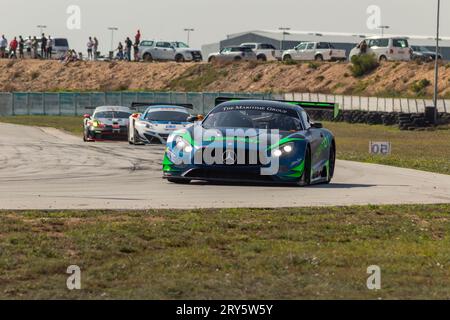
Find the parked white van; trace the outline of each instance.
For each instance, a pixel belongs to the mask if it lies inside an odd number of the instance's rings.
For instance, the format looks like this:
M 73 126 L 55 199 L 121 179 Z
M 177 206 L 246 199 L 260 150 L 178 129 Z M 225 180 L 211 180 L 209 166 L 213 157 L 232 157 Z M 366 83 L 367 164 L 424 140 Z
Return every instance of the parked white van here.
M 367 54 L 375 54 L 379 61 L 411 61 L 412 51 L 407 38 L 401 37 L 373 37 L 364 40 L 367 44 Z M 359 55 L 361 51 L 360 51 L 359 45 L 352 49 L 350 53 L 349 59 L 356 55 Z

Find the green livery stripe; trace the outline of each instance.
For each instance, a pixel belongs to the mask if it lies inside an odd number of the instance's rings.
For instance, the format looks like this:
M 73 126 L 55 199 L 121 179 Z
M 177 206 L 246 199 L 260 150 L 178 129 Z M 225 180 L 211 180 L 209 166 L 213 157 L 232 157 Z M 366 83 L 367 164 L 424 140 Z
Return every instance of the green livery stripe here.
M 281 139 L 278 143 L 274 144 L 267 149 L 270 151 L 283 145 L 292 142 L 298 141 L 302 141 L 305 139 L 299 138 L 291 138 L 288 137 Z
M 303 160 L 298 166 L 293 168 L 294 169 L 290 170 L 296 172 L 287 176 L 289 177 L 296 178 L 300 178 L 303 174 L 305 167 L 305 163 Z
M 165 154 L 162 165 L 163 165 L 163 171 L 166 172 L 170 171 L 172 170 L 172 166 L 173 164 L 171 160 L 167 157 L 167 154 Z

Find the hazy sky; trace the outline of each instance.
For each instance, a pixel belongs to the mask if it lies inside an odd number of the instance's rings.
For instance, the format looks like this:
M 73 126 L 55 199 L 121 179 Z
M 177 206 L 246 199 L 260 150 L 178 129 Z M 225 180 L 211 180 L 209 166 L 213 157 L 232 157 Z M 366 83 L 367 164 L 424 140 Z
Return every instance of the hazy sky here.
M 162 39 L 186 41 L 185 27 L 192 27 L 196 30 L 191 36 L 191 45 L 199 48 L 203 44 L 216 42 L 224 38 L 227 34 L 256 29 L 276 29 L 280 26 L 287 26 L 295 30 L 333 32 L 369 33 L 366 22 L 368 18 L 367 9 L 370 5 L 378 5 L 381 10 L 382 23 L 391 26 L 389 33 L 411 35 L 431 35 L 435 33 L 436 0 L 316 0 L 312 1 L 294 0 L 130 0 L 42 0 L 38 1 L 22 0 L 0 0 L 3 9 L 0 21 L 0 33 L 7 35 L 8 39 L 15 35 L 37 35 L 40 31 L 35 27 L 39 24 L 48 25 L 46 32 L 53 36 L 63 36 L 68 38 L 72 47 L 85 51 L 85 44 L 89 35 L 98 36 L 102 51 L 108 51 L 110 47 L 110 33 L 106 27 L 116 26 L 120 29 L 115 36 L 115 44 L 127 36 L 133 37 L 137 29 L 141 29 L 144 39 Z M 73 30 L 67 29 L 67 21 L 70 15 L 65 12 L 70 5 L 77 5 L 81 11 L 81 28 Z M 442 36 L 450 36 L 450 0 L 442 0 L 441 31 Z

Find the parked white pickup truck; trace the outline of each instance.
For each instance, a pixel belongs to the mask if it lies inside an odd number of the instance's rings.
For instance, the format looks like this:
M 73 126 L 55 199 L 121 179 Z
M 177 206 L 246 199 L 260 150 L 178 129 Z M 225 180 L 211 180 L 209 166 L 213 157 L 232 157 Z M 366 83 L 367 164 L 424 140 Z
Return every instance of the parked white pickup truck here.
M 259 61 L 270 61 L 281 60 L 282 54 L 282 50 L 277 50 L 274 46 L 270 44 L 260 43 L 243 43 L 239 46 L 244 47 L 251 48 L 255 53 Z
M 305 42 L 301 43 L 293 49 L 291 49 L 284 51 L 282 57 L 283 61 L 295 60 L 302 61 L 308 61 L 312 60 L 321 61 L 343 61 L 347 60 L 346 54 L 346 50 L 335 49 L 331 43 L 323 42 Z

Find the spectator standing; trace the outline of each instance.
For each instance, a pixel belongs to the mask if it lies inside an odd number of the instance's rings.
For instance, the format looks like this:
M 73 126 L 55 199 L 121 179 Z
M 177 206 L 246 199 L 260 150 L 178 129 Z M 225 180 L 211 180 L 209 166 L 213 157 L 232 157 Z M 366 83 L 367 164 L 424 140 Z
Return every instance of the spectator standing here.
M 118 53 L 117 52 L 117 57 L 119 60 L 123 60 L 124 56 L 124 51 L 123 53 L 124 48 L 121 42 L 120 41 L 117 49 Z
M 99 42 L 97 38 L 95 37 L 94 36 L 93 44 L 93 48 L 94 60 L 97 60 L 98 58 L 98 52 Z
M 53 38 L 52 40 L 51 36 L 48 36 L 46 51 L 46 58 L 48 59 L 52 59 L 53 42 Z
M 46 56 L 47 42 L 47 38 L 46 38 L 44 33 L 43 32 L 41 39 L 41 58 L 45 58 Z
M 31 46 L 32 48 L 32 57 L 33 59 L 37 59 L 38 57 L 38 50 L 39 44 L 38 40 L 35 35 L 32 40 Z
M 89 37 L 87 44 L 87 48 L 88 58 L 86 59 L 90 60 L 93 60 L 93 49 L 94 43 L 92 39 L 92 37 Z
M 137 42 L 135 42 L 133 46 L 134 52 L 134 61 L 139 61 L 139 43 Z
M 22 36 L 19 36 L 19 58 L 22 59 L 24 58 L 24 53 L 25 41 Z
M 25 40 L 25 45 L 27 53 L 27 55 L 30 59 L 32 56 L 32 38 L 30 35 L 26 41 Z
M 128 37 L 127 37 L 125 42 L 126 46 L 126 60 L 131 61 L 131 52 L 133 44 L 130 38 Z
M 0 40 L 0 58 L 5 58 L 6 56 L 6 49 L 8 45 L 8 42 L 5 36 L 6 35 L 2 35 L 2 36 Z
M 140 30 L 138 30 L 136 35 L 135 36 L 135 44 L 136 42 L 138 46 L 140 43 L 141 35 Z
M 17 59 L 17 54 L 18 42 L 16 37 L 14 37 L 10 44 L 10 50 L 9 57 L 12 59 Z

